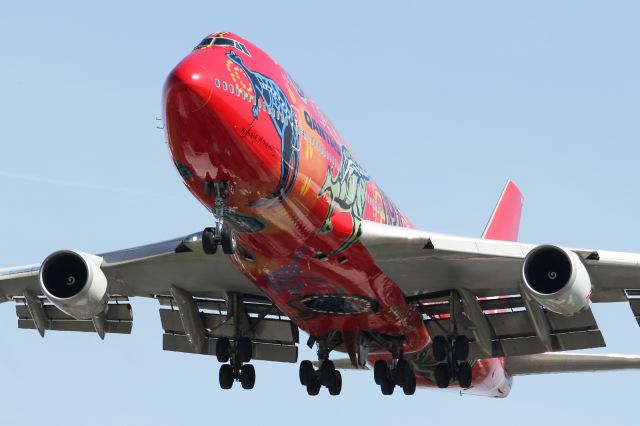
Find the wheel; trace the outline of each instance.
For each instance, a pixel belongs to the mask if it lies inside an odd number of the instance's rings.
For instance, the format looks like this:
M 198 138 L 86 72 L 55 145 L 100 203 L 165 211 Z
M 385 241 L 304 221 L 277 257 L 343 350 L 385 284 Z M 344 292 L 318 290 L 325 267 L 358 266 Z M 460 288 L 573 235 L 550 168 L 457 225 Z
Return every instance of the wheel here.
M 320 383 L 325 386 L 329 387 L 331 383 L 333 372 L 335 371 L 335 367 L 334 363 L 330 360 L 325 360 L 320 367 Z
M 249 362 L 251 360 L 252 356 L 253 347 L 252 343 L 250 339 L 246 337 L 242 337 L 237 340 L 237 355 L 241 363 Z
M 216 253 L 218 244 L 215 237 L 215 232 L 213 228 L 205 228 L 202 234 L 202 244 L 203 250 L 205 254 L 212 255 Z
M 461 388 L 466 389 L 471 387 L 472 381 L 472 368 L 468 362 L 459 363 L 457 377 L 458 375 L 458 382 Z
M 390 380 L 386 380 L 380 385 L 382 394 L 385 395 L 389 395 L 393 394 L 395 386 L 395 384 Z
M 220 368 L 219 373 L 219 381 L 221 389 L 229 389 L 232 387 L 234 379 L 233 369 L 232 369 L 231 365 L 227 364 L 223 364 Z
M 388 363 L 384 360 L 377 360 L 374 365 L 374 378 L 376 385 L 380 385 L 389 378 L 389 370 Z
M 334 370 L 332 374 L 332 377 L 331 382 L 332 382 L 328 388 L 330 395 L 338 395 L 341 393 L 342 385 L 342 380 L 340 371 L 336 370 Z
M 255 382 L 255 370 L 253 365 L 249 364 L 246 364 L 241 367 L 240 380 L 241 384 L 244 389 L 253 389 Z
M 299 369 L 299 377 L 301 385 L 305 386 L 311 382 L 315 379 L 315 370 L 311 361 L 305 360 L 300 363 Z
M 319 391 L 320 391 L 321 385 L 318 380 L 314 380 L 306 385 L 306 388 L 308 395 L 313 396 L 318 395 Z
M 403 359 L 399 359 L 397 363 L 396 367 L 394 371 L 394 379 L 396 384 L 400 386 L 404 386 L 410 378 L 412 371 L 412 369 L 408 361 Z
M 467 361 L 469 354 L 469 341 L 468 337 L 464 335 L 461 335 L 456 337 L 454 344 L 454 354 L 457 361 Z
M 445 360 L 447 352 L 447 341 L 445 336 L 439 335 L 434 338 L 432 348 L 434 357 L 437 362 L 441 362 Z
M 236 253 L 236 244 L 235 235 L 232 229 L 224 225 L 222 233 L 221 240 L 222 249 L 224 253 L 230 255 Z
M 230 343 L 228 338 L 224 337 L 217 339 L 216 346 L 216 356 L 218 361 L 222 363 L 228 362 L 230 357 Z
M 412 371 L 408 381 L 405 384 L 402 388 L 405 395 L 412 395 L 415 393 L 416 387 L 416 377 L 414 372 Z
M 435 373 L 436 384 L 440 388 L 448 388 L 450 380 L 450 375 L 448 367 L 446 363 L 441 363 L 436 366 Z

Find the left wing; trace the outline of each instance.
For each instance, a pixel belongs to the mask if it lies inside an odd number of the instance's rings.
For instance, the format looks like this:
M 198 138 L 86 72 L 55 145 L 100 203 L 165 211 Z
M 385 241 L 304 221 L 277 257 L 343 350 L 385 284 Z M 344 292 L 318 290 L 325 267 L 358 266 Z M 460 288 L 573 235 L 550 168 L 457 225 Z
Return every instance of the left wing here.
M 527 255 L 538 246 L 513 242 L 460 237 L 363 221 L 361 241 L 368 250 L 381 270 L 392 279 L 425 314 L 426 323 L 432 335 L 442 334 L 442 329 L 447 329 L 449 320 L 441 316 L 452 311 L 451 301 L 459 302 L 462 318 L 461 325 L 467 324 L 465 332 L 472 340 L 472 356 L 481 357 L 520 355 L 606 346 L 589 307 L 568 315 L 562 315 L 542 306 L 523 287 L 523 264 Z M 578 249 L 566 249 L 566 253 L 575 253 L 578 264 L 583 264 L 589 276 L 591 287 L 591 302 L 610 302 L 629 301 L 637 319 L 640 314 L 640 303 L 633 296 L 640 296 L 640 254 Z
M 164 350 L 214 355 L 218 337 L 237 339 L 239 330 L 253 341 L 253 359 L 297 362 L 298 329 L 235 266 L 231 257 L 220 252 L 214 255 L 206 255 L 202 249 L 202 232 L 163 242 L 86 257 L 95 262 L 93 273 L 94 278 L 103 274 L 106 280 L 106 300 L 101 300 L 102 312 L 94 316 L 74 315 L 59 308 L 44 296 L 39 282 L 40 264 L 0 270 L 0 302 L 15 300 L 19 328 L 37 329 L 43 337 L 46 330 L 96 332 L 103 338 L 108 333 L 130 333 L 133 319 L 131 307 L 128 302 L 130 297 L 147 297 L 157 299 L 161 305 L 160 318 L 164 330 L 163 345 Z

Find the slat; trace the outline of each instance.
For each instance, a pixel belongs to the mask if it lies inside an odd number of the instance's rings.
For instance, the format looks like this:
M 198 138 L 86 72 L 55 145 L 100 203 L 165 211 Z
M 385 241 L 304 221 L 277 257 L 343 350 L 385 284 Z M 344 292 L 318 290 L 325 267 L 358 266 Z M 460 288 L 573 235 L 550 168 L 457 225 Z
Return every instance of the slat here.
M 259 322 L 249 337 L 256 341 L 271 342 L 278 342 L 294 344 L 298 342 L 298 330 L 290 320 L 280 320 L 265 318 Z M 209 337 L 234 337 L 235 331 L 233 321 L 226 322 L 226 315 L 213 314 L 207 313 L 200 313 Z M 162 327 L 166 331 L 180 334 L 184 334 L 184 329 L 179 314 L 178 310 L 161 309 L 160 314 Z
M 258 360 L 273 361 L 280 362 L 297 363 L 298 347 L 290 345 L 279 345 L 258 343 L 254 343 L 253 352 L 253 359 Z M 163 334 L 163 349 L 169 351 L 188 353 L 196 353 L 191 345 L 188 341 L 187 337 L 182 335 Z M 218 339 L 213 338 L 207 339 L 201 354 L 210 355 L 215 355 L 215 346 Z
M 94 324 L 90 321 L 70 320 L 62 320 L 58 321 L 48 321 L 46 328 L 46 330 L 59 331 L 92 332 L 95 332 Z M 130 334 L 132 329 L 132 322 L 107 322 L 107 333 L 126 334 Z M 18 319 L 18 327 L 21 329 L 36 329 L 35 324 L 32 319 Z

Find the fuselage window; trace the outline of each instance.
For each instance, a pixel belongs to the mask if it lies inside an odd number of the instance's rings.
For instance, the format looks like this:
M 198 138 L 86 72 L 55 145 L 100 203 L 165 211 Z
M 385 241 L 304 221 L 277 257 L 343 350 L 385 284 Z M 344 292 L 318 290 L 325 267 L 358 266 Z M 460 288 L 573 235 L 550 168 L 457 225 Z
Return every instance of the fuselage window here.
M 220 80 L 216 78 L 215 80 L 215 84 L 217 88 L 220 88 Z
M 234 93 L 234 89 L 233 85 L 229 85 L 229 91 L 232 95 Z
M 225 82 L 223 82 L 222 85 L 223 90 L 226 91 L 227 91 L 227 83 Z

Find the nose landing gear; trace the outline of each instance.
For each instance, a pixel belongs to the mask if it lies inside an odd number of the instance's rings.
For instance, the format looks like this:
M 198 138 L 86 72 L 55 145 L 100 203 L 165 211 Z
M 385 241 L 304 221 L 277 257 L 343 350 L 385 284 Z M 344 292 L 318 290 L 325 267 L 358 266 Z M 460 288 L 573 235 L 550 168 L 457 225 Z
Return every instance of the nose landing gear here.
M 202 244 L 203 250 L 206 254 L 211 255 L 215 254 L 219 245 L 222 246 L 223 253 L 230 255 L 236 253 L 236 246 L 235 235 L 232 229 L 224 224 L 224 216 L 232 210 L 228 204 L 229 183 L 227 181 L 217 182 L 207 181 L 205 185 L 205 191 L 209 197 L 215 195 L 215 200 L 212 212 L 216 220 L 216 226 L 205 228 L 202 234 Z

